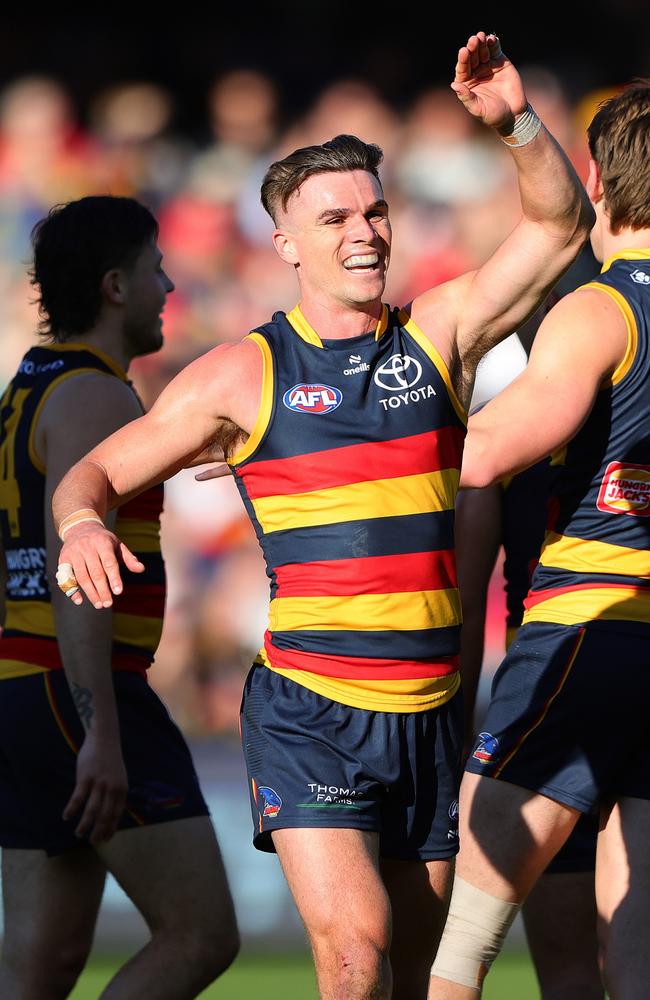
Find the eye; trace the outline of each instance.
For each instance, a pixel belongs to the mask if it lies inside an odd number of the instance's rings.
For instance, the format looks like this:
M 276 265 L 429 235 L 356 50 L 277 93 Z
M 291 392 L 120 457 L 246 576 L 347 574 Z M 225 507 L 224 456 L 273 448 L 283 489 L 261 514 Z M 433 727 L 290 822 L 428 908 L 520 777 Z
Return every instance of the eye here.
M 345 221 L 343 216 L 335 216 L 327 220 L 327 225 L 335 225 L 343 223 Z

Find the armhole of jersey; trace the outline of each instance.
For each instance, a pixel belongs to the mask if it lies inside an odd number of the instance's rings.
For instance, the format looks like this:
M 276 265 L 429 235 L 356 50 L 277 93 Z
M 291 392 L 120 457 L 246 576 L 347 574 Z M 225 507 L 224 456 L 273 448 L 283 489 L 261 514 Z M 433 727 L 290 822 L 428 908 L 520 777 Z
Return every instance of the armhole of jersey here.
M 64 373 L 52 381 L 47 387 L 38 403 L 31 422 L 28 443 L 28 452 L 31 463 L 41 475 L 46 475 L 46 468 L 37 452 L 35 439 L 38 423 L 43 409 L 53 390 L 66 380 L 77 375 L 90 373 L 104 375 L 113 378 L 112 374 L 93 367 L 85 367 L 83 368 L 76 368 Z
M 611 375 L 602 382 L 600 389 L 610 388 L 619 384 L 628 373 L 635 359 L 638 343 L 638 335 L 636 319 L 630 305 L 622 294 L 616 289 L 595 281 L 581 287 L 595 289 L 608 295 L 619 307 L 624 319 L 627 330 L 627 345 L 625 353 L 621 361 Z
M 228 463 L 232 467 L 237 465 L 250 458 L 258 448 L 269 426 L 273 409 L 274 395 L 274 377 L 272 352 L 266 338 L 258 332 L 250 333 L 246 338 L 256 343 L 261 351 L 263 364 L 262 381 L 262 389 L 259 409 L 253 429 L 247 441 L 237 452 Z
M 466 426 L 468 419 L 467 411 L 459 399 L 453 387 L 447 366 L 439 352 L 430 340 L 407 313 L 402 309 L 398 314 L 401 325 L 430 359 L 438 371 L 444 382 L 452 405 L 461 422 Z

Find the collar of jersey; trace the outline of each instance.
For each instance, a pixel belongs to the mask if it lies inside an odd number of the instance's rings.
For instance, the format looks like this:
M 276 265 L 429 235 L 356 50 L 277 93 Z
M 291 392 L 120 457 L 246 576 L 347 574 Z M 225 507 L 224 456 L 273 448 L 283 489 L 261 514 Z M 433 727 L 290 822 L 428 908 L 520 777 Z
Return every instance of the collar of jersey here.
M 321 349 L 325 349 L 325 346 L 318 334 L 305 318 L 298 304 L 290 312 L 286 314 L 286 318 L 296 333 L 306 342 Z M 388 306 L 383 303 L 381 316 L 377 324 L 374 336 L 375 341 L 379 340 L 387 329 L 388 323 Z M 342 348 L 348 342 L 349 337 L 340 341 Z
M 631 249 L 621 251 L 611 256 L 602 266 L 601 273 L 606 272 L 616 260 L 620 259 L 631 260 L 646 260 L 650 259 L 650 248 L 647 249 L 642 248 L 638 249 Z
M 62 343 L 42 344 L 36 345 L 40 348 L 56 352 L 77 351 L 86 351 L 94 355 L 104 362 L 113 372 L 117 376 L 125 382 L 129 381 L 126 371 L 112 358 L 106 353 L 100 349 L 82 342 L 75 342 L 67 341 Z

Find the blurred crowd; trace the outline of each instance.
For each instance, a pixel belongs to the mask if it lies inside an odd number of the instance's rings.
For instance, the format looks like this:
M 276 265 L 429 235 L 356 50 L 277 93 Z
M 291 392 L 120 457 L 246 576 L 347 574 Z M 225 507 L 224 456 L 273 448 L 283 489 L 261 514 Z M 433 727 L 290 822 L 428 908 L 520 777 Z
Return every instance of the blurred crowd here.
M 0 386 L 10 379 L 22 354 L 33 342 L 38 319 L 28 278 L 30 229 L 54 204 L 93 193 L 135 196 L 151 208 L 158 220 L 165 269 L 177 286 L 165 310 L 165 345 L 161 353 L 135 362 L 131 374 L 147 406 L 180 368 L 218 343 L 237 339 L 269 319 L 273 311 L 295 306 L 297 290 L 292 269 L 281 263 L 270 243 L 272 227 L 259 202 L 259 187 L 268 164 L 292 150 L 346 132 L 379 144 L 385 153 L 382 175 L 395 237 L 385 301 L 401 305 L 429 287 L 481 264 L 512 228 L 519 214 L 516 181 L 506 148 L 472 120 L 448 88 L 432 88 L 398 111 L 364 80 L 342 80 L 328 87 L 303 117 L 288 122 L 272 80 L 255 71 L 241 69 L 218 79 L 208 93 L 204 142 L 176 131 L 174 96 L 155 83 L 119 83 L 92 100 L 83 128 L 75 118 L 71 98 L 56 80 L 39 77 L 16 79 L 0 95 Z M 169 577 L 168 611 L 162 642 L 151 678 L 180 725 L 191 734 L 236 734 L 242 683 L 265 629 L 268 585 L 256 541 L 230 480 L 197 483 L 188 471 L 168 483 L 162 536 Z M 559 79 L 545 68 L 529 67 L 524 73 L 529 100 L 585 178 L 587 161 L 585 128 L 598 102 L 611 92 L 593 91 L 569 103 Z

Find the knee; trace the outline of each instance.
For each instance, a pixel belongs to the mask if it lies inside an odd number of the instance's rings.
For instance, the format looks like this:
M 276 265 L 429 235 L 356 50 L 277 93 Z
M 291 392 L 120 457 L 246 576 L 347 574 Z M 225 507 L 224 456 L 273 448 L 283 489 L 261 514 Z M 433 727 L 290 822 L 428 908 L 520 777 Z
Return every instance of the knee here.
M 240 950 L 240 939 L 234 920 L 231 925 L 214 928 L 188 928 L 180 934 L 176 932 L 171 939 L 172 943 L 168 940 L 165 945 L 166 948 L 172 947 L 181 952 L 186 967 L 194 970 L 195 983 L 203 989 L 218 978 L 232 965 Z
M 382 989 L 386 987 L 390 976 L 389 963 L 390 933 L 370 933 L 351 929 L 344 933 L 313 934 L 311 942 L 319 981 L 327 982 L 333 990 L 333 995 L 352 998 L 371 996 L 384 996 Z
M 1 962 L 8 972 L 8 978 L 24 991 L 26 995 L 38 997 L 44 1000 L 62 1000 L 71 993 L 88 959 L 89 948 L 81 945 L 69 944 L 51 950 L 22 948 L 17 955 L 6 949 Z

